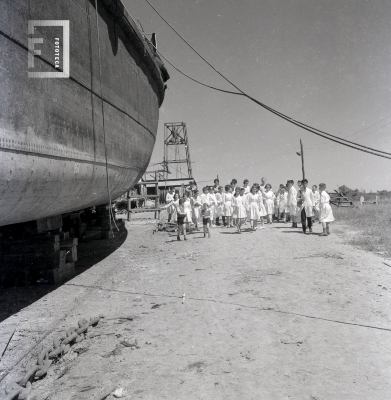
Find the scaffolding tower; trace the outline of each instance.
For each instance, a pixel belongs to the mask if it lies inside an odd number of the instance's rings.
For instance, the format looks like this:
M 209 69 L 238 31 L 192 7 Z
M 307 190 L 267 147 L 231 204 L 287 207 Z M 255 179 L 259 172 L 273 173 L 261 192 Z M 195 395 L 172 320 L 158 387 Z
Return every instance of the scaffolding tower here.
M 163 163 L 166 170 L 163 174 L 166 181 L 193 181 L 191 160 L 190 158 L 189 145 L 187 133 L 186 123 L 180 122 L 178 123 L 165 123 L 164 128 L 164 159 Z

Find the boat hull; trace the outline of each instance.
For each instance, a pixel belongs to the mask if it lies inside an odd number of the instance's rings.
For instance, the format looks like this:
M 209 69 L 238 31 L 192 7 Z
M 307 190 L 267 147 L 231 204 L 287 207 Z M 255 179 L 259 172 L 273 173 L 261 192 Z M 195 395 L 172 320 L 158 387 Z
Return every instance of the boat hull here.
M 5 57 L 0 58 L 0 197 L 0 226 L 33 220 L 74 211 L 108 202 L 109 196 L 113 199 L 122 194 L 140 178 L 148 165 L 155 142 L 160 107 L 164 96 L 164 80 L 155 56 L 138 31 L 120 1 L 98 0 L 98 19 L 95 8 L 95 1 L 81 0 L 59 0 L 48 2 L 44 0 L 7 0 L 0 5 L 0 51 Z M 28 52 L 27 20 L 70 20 L 70 78 L 29 78 L 27 64 Z M 35 69 L 46 72 L 54 70 L 51 50 L 43 45 L 41 57 L 35 57 Z M 38 34 L 46 40 L 50 40 L 51 30 L 41 29 Z

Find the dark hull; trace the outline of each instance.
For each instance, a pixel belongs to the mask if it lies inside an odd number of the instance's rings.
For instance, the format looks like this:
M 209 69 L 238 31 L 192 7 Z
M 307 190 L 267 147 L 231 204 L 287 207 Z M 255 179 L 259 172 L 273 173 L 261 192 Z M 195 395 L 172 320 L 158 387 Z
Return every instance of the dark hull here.
M 130 19 L 121 2 L 113 0 L 98 0 L 99 41 L 96 20 L 95 2 L 86 0 L 5 0 L 0 3 L 0 97 L 0 226 L 22 222 L 65 213 L 108 202 L 107 172 L 111 197 L 116 199 L 139 179 L 148 165 L 155 142 L 160 106 L 164 97 L 164 83 L 158 61 Z M 70 79 L 29 78 L 27 72 L 27 20 L 70 20 Z M 35 67 L 41 71 L 54 71 L 51 53 L 43 51 L 41 57 L 35 57 Z M 103 114 L 102 109 L 101 90 L 103 101 Z

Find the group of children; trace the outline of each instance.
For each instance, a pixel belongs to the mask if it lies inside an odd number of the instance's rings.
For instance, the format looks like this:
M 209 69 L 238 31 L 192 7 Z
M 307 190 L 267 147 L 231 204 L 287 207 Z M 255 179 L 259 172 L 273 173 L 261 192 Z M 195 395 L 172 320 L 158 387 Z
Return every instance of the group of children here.
M 258 229 L 258 220 L 261 224 L 260 229 L 264 229 L 264 223 L 273 224 L 273 214 L 278 222 L 281 218 L 285 224 L 291 219 L 293 228 L 297 228 L 300 219 L 304 234 L 312 232 L 312 226 L 316 218 L 322 223 L 323 231 L 319 236 L 326 236 L 330 234 L 329 225 L 334 219 L 325 184 L 319 184 L 319 192 L 316 185 L 312 185 L 312 190 L 308 188 L 308 179 L 297 181 L 298 189 L 294 188 L 294 180 L 288 180 L 286 185 L 280 184 L 279 189 L 274 193 L 270 184 L 266 182 L 266 178 L 262 178 L 260 184 L 254 183 L 250 188 L 249 181 L 245 179 L 242 187 L 238 187 L 236 178 L 232 180 L 230 185 L 220 186 L 218 178 L 214 180 L 214 185 L 204 187 L 201 195 L 196 187 L 185 191 L 182 198 L 170 187 L 166 196 L 166 207 L 168 214 L 168 221 L 174 221 L 177 225 L 177 239 L 181 241 L 179 233 L 183 232 L 184 240 L 187 240 L 186 234 L 190 225 L 194 225 L 197 231 L 202 220 L 204 237 L 211 237 L 210 227 L 221 226 L 220 217 L 223 226 L 229 228 L 236 227 L 238 233 L 242 233 L 242 226 L 249 221 L 251 233 Z

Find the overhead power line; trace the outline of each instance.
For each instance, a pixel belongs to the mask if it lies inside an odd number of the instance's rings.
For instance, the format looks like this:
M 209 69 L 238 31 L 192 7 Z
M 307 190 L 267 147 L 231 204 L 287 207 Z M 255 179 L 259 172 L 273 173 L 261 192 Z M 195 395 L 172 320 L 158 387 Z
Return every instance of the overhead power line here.
M 150 2 L 149 0 L 145 0 L 149 5 L 159 16 L 178 36 L 189 47 L 208 65 L 227 82 L 241 93 L 227 91 L 207 85 L 192 78 L 181 71 L 170 62 L 159 52 L 175 69 L 188 78 L 202 85 L 219 91 L 237 95 L 242 95 L 270 112 L 292 124 L 319 136 L 347 147 L 384 158 L 391 159 L 391 153 L 365 146 L 331 134 L 294 119 L 270 107 L 254 98 L 243 91 L 219 71 L 194 48 L 162 15 Z

